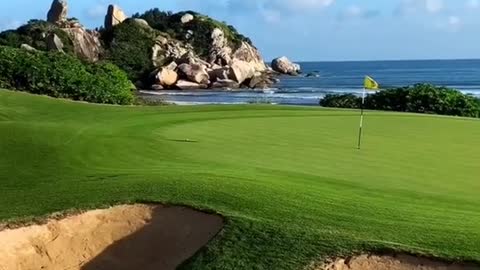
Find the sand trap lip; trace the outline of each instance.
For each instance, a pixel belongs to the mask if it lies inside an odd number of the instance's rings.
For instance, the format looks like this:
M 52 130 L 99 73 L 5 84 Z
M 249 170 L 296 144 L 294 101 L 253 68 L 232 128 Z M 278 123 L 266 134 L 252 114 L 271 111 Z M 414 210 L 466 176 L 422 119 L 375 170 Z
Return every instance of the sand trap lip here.
M 396 255 L 363 255 L 355 257 L 351 257 L 346 259 L 338 259 L 333 262 L 326 264 L 315 270 L 478 270 L 480 269 L 478 265 L 454 263 L 447 263 L 425 258 L 402 254 Z
M 58 220 L 51 220 L 44 224 L 0 231 L 0 270 L 55 270 L 59 269 L 80 270 L 100 270 L 114 269 L 118 270 L 143 269 L 174 269 L 208 243 L 223 228 L 223 219 L 217 215 L 211 215 L 183 207 L 170 207 L 159 205 L 142 205 L 138 204 L 118 206 L 107 209 L 89 211 L 81 214 L 74 215 Z

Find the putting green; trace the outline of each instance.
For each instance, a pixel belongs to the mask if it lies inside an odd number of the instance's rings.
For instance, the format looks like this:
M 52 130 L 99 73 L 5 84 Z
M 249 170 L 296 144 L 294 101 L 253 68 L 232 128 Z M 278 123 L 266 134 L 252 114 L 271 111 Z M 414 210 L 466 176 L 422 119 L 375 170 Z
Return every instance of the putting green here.
M 185 269 L 299 269 L 314 261 L 331 256 L 390 249 L 419 253 L 456 260 L 480 260 L 480 133 L 480 121 L 469 119 L 396 113 L 368 112 L 362 151 L 355 149 L 359 112 L 316 108 L 269 106 L 125 107 L 83 104 L 0 90 L 0 220 L 25 218 L 73 208 L 92 208 L 107 204 L 149 201 L 187 205 L 220 213 L 227 218 L 226 230 L 204 250 L 185 265 Z

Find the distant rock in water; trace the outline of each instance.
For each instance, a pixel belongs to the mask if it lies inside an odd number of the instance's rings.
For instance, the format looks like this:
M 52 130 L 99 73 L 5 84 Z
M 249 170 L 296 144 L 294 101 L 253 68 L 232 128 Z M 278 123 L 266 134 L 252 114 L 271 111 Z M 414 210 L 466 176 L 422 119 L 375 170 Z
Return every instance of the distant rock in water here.
M 56 24 L 60 22 L 66 21 L 67 17 L 68 9 L 68 5 L 66 1 L 67 0 L 54 0 L 51 5 L 51 7 L 47 15 L 47 21 L 51 23 Z
M 319 78 L 320 76 L 321 75 L 317 73 L 319 72 L 311 72 L 307 74 L 306 73 L 305 77 L 310 78 Z
M 292 75 L 294 76 L 298 75 L 301 71 L 301 68 L 299 64 L 294 63 L 290 61 L 287 57 L 283 56 L 284 57 L 280 57 L 273 60 L 271 65 L 273 70 L 282 74 Z
M 104 25 L 106 29 L 110 29 L 116 25 L 120 24 L 121 23 L 127 19 L 127 17 L 121 8 L 116 5 L 109 5 L 106 17 L 105 18 L 105 23 Z

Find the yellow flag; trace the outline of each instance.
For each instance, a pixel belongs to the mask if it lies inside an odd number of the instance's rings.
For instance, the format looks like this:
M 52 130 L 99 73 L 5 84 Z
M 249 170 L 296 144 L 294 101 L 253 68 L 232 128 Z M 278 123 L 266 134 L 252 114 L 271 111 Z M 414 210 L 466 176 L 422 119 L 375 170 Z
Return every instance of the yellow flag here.
M 379 84 L 372 78 L 366 75 L 364 83 L 364 88 L 368 90 L 378 90 L 379 88 Z

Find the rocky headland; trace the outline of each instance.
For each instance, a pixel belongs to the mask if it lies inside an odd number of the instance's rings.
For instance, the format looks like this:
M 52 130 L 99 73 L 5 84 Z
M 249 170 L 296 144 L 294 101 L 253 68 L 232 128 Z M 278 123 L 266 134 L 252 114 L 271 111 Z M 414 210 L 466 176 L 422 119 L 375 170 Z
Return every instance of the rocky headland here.
M 104 25 L 94 30 L 85 28 L 77 19 L 68 17 L 69 8 L 66 0 L 54 0 L 47 15 L 47 20 L 32 20 L 15 30 L 10 30 L 0 33 L 0 44 L 30 50 L 55 51 L 73 55 L 87 62 L 109 61 L 124 70 L 137 89 L 157 90 L 170 89 L 186 90 L 217 89 L 231 90 L 240 88 L 249 89 L 266 89 L 278 81 L 278 75 L 299 75 L 301 69 L 299 65 L 292 62 L 285 57 L 274 59 L 270 66 L 266 64 L 261 54 L 249 38 L 242 35 L 232 26 L 192 11 L 173 13 L 152 9 L 129 17 L 119 6 L 110 5 L 106 11 Z

